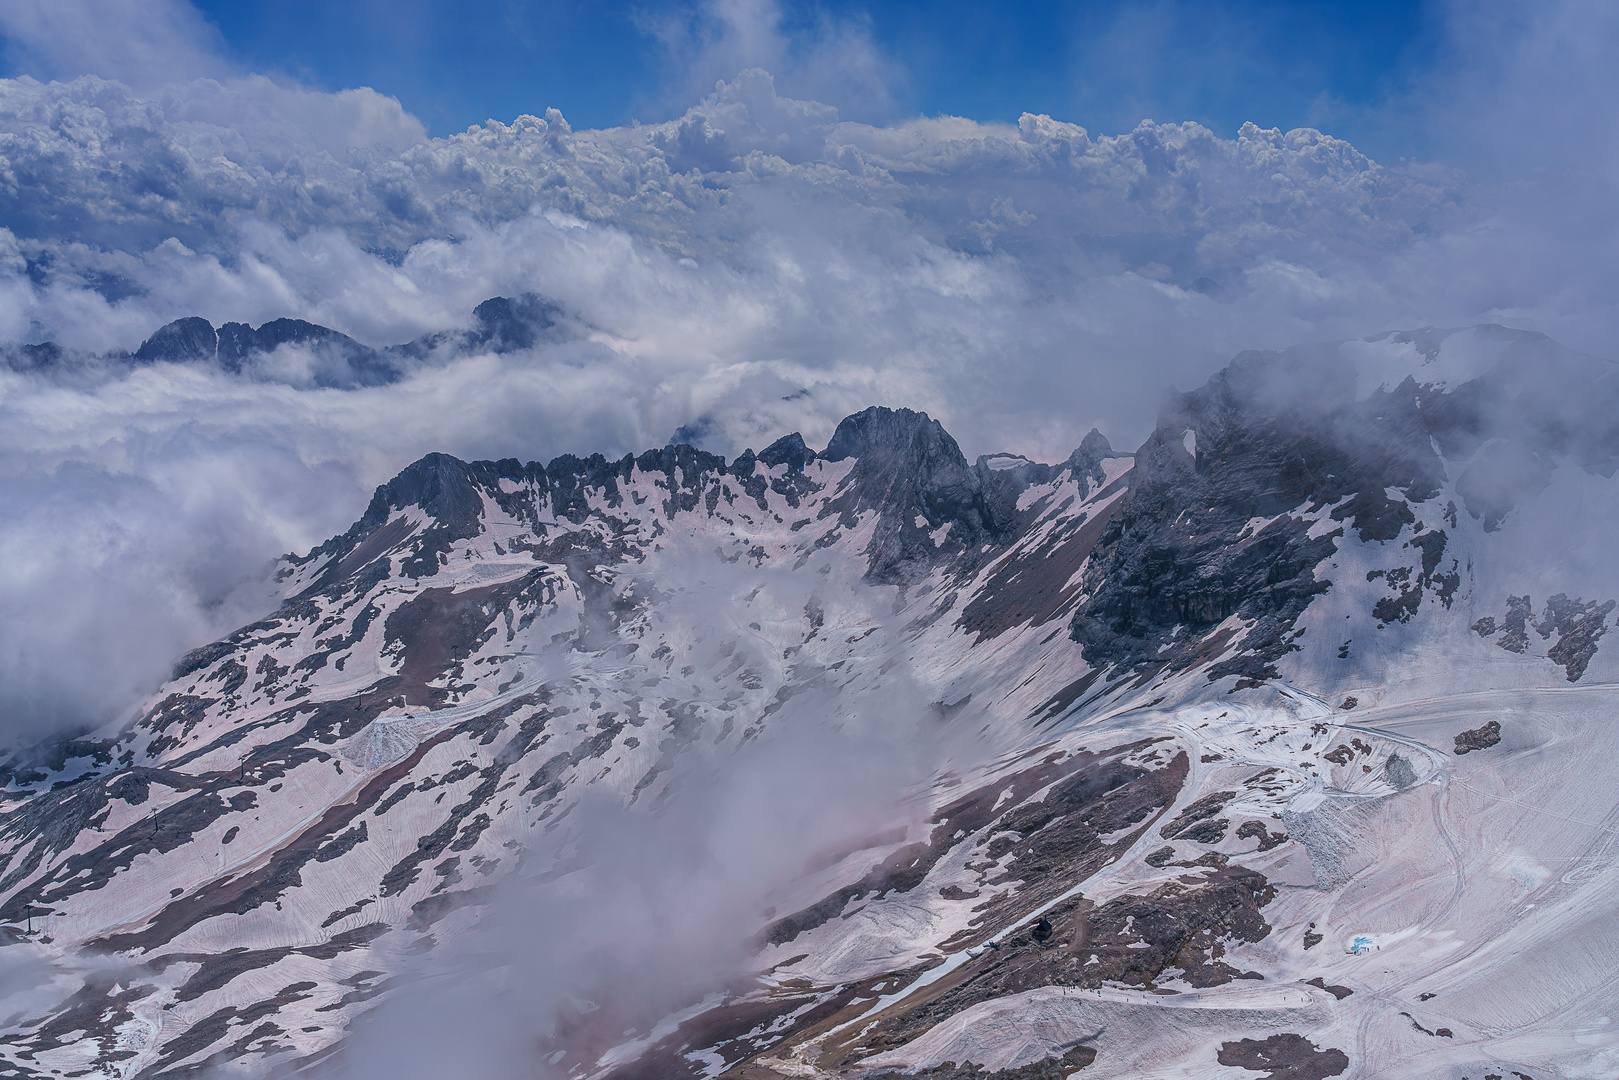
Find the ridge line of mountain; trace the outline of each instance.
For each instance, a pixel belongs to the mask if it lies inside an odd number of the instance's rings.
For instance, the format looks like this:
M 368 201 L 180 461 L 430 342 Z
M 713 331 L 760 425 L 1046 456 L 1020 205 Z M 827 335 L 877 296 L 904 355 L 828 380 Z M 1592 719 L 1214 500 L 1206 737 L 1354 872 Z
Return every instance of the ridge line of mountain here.
M 1564 349 L 1540 334 L 1487 326 L 1474 332 L 1502 347 L 1501 357 L 1467 379 L 1421 382 L 1410 372 L 1360 394 L 1358 369 L 1332 345 L 1243 352 L 1195 391 L 1167 393 L 1153 432 L 1134 454 L 1121 454 L 1094 428 L 1066 460 L 1053 466 L 1005 454 L 982 455 L 972 465 L 940 422 L 918 411 L 873 406 L 844 418 L 823 450 L 816 452 L 796 432 L 732 460 L 681 442 L 623 457 L 560 455 L 547 464 L 506 459 L 468 463 L 442 454 L 427 454 L 379 489 L 352 528 L 292 564 L 352 552 L 396 512 L 417 506 L 433 520 L 416 556 L 401 567 L 411 577 L 430 576 L 448 545 L 476 534 L 484 497 L 538 529 L 541 506 L 579 526 L 592 512 L 592 498 L 611 511 L 634 471 L 664 474 L 666 518 L 705 505 L 712 515 L 721 477 L 764 505 L 767 487 L 792 505 L 821 486 L 805 471 L 812 462 L 853 463 L 818 512 L 846 531 L 867 511 L 877 516 L 865 553 L 871 582 L 907 586 L 948 563 L 950 579 L 963 582 L 1018 543 L 1040 509 L 1020 505 L 1023 492 L 1068 470 L 1085 495 L 1104 480 L 1103 461 L 1130 456 L 1133 466 L 1115 480 L 1124 493 L 1084 535 L 1082 602 L 1069 628 L 1093 667 L 1150 675 L 1187 666 L 1220 651 L 1204 635 L 1236 615 L 1249 627 L 1236 654 L 1210 667 L 1210 678 L 1268 679 L 1293 644 L 1299 615 L 1333 583 L 1317 571 L 1335 554 L 1346 529 L 1363 541 L 1389 542 L 1408 529 L 1423 554 L 1421 573 L 1378 608 L 1381 619 L 1404 622 L 1427 594 L 1448 608 L 1460 584 L 1460 567 L 1445 555 L 1460 510 L 1494 532 L 1514 509 L 1543 489 L 1560 461 L 1611 477 L 1619 456 L 1619 378 L 1612 364 Z M 1399 335 L 1429 363 L 1453 331 Z M 1444 506 L 1418 511 L 1448 490 Z
M 514 297 L 495 296 L 476 305 L 467 328 L 432 332 L 402 344 L 372 347 L 329 327 L 302 319 L 281 317 L 257 326 L 230 320 L 217 327 L 201 316 L 182 317 L 159 327 L 132 352 L 112 351 L 100 358 L 137 367 L 158 363 L 211 364 L 230 374 L 240 374 L 255 362 L 286 345 L 306 347 L 319 358 L 311 374 L 311 384 L 323 388 L 349 389 L 390 384 L 404 377 L 407 363 L 424 360 L 441 353 L 462 354 L 481 350 L 504 355 L 566 336 L 566 316 L 559 304 L 531 292 Z M 74 355 L 52 341 L 11 347 L 5 351 L 12 368 L 40 371 L 61 367 Z

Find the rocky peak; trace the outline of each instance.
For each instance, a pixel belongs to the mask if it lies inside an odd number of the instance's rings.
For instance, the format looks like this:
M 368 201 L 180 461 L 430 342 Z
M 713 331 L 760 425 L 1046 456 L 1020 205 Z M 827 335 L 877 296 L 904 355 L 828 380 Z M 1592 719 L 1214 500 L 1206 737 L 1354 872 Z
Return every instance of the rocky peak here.
M 879 521 L 869 550 L 872 580 L 902 583 L 929 569 L 941 554 L 978 556 L 985 544 L 995 545 L 1007 540 L 1012 524 L 986 496 L 980 474 L 969 466 L 957 443 L 936 420 L 913 410 L 873 407 L 843 419 L 820 458 L 835 462 L 853 458 L 855 463 L 836 497 L 822 513 L 843 512 L 846 521 L 865 511 L 878 511 Z
M 30 372 L 49 371 L 61 365 L 69 354 L 56 342 L 48 341 L 40 343 L 27 343 L 11 345 L 0 348 L 0 361 L 17 371 Z
M 821 458 L 833 462 L 854 458 L 855 464 L 844 485 L 855 496 L 853 509 L 922 513 L 934 527 L 974 511 L 980 483 L 957 445 L 939 422 L 920 412 L 873 407 L 842 420 Z
M 662 472 L 669 495 L 664 504 L 665 516 L 671 518 L 678 512 L 695 510 L 703 500 L 705 487 L 713 476 L 728 472 L 724 457 L 700 450 L 688 444 L 671 444 L 659 450 L 644 452 L 636 461 L 637 467 L 644 473 Z
M 160 328 L 133 353 L 134 362 L 215 363 L 234 375 L 249 367 L 256 357 L 273 352 L 282 345 L 300 345 L 318 354 L 311 376 L 316 386 L 345 389 L 391 383 L 402 376 L 401 359 L 421 359 L 445 350 L 455 353 L 482 351 L 505 353 L 534 347 L 557 326 L 562 310 L 554 303 L 533 293 L 512 297 L 492 297 L 475 307 L 469 330 L 431 333 L 408 343 L 375 350 L 336 330 L 301 319 L 280 318 L 256 327 L 240 322 L 228 322 L 217 328 L 201 317 L 181 318 Z
M 500 354 L 531 348 L 540 341 L 544 332 L 555 326 L 560 310 L 555 304 L 532 293 L 526 293 L 514 298 L 494 297 L 479 304 L 473 313 L 473 326 L 466 336 L 466 344 L 469 349 L 482 349 Z
M 467 463 L 444 453 L 430 453 L 407 467 L 387 483 L 379 487 L 359 524 L 362 529 L 374 528 L 387 520 L 394 512 L 414 507 L 422 509 L 438 525 L 451 531 L 458 538 L 476 535 L 483 510 L 482 500 Z
M 771 467 L 786 465 L 790 472 L 800 472 L 817 456 L 806 445 L 800 433 L 794 432 L 776 440 L 759 453 L 758 460 Z
M 569 454 L 553 459 L 543 470 L 550 483 L 553 512 L 577 524 L 582 523 L 590 512 L 588 493 L 596 490 L 611 508 L 622 504 L 619 484 L 630 479 L 636 461 L 630 454 L 616 460 L 609 460 L 598 452 L 585 458 Z
M 399 370 L 385 355 L 335 330 L 302 320 L 282 318 L 268 322 L 254 329 L 243 323 L 226 323 L 218 332 L 218 360 L 227 371 L 238 372 L 256 356 L 271 353 L 283 345 L 303 346 L 317 355 L 317 361 L 310 374 L 316 386 L 344 389 L 387 384 L 399 378 Z
M 828 461 L 840 461 L 854 456 L 869 470 L 878 469 L 888 471 L 908 465 L 928 468 L 930 472 L 936 467 L 966 471 L 967 463 L 957 444 L 938 421 L 921 412 L 875 406 L 843 418 L 825 450 L 819 456 Z
M 1331 504 L 1355 493 L 1365 497 L 1347 510 L 1366 539 L 1386 531 L 1384 487 L 1401 489 L 1411 501 L 1430 499 L 1444 481 L 1444 465 L 1433 451 L 1414 380 L 1357 401 L 1354 370 L 1332 347 L 1302 347 L 1279 352 L 1245 352 L 1195 392 L 1170 395 L 1160 413 L 1158 425 L 1138 456 L 1144 481 L 1203 487 L 1216 472 L 1227 481 L 1216 497 L 1248 516 L 1270 516 L 1302 503 Z M 1233 468 L 1246 474 L 1257 468 L 1268 479 L 1229 486 Z
M 289 559 L 295 565 L 329 557 L 326 571 L 305 592 L 317 592 L 336 586 L 345 586 L 357 573 L 416 534 L 400 564 L 401 571 L 413 579 L 437 574 L 441 557 L 455 541 L 478 536 L 482 532 L 486 498 L 500 506 L 510 516 L 541 530 L 537 510 L 551 487 L 545 469 L 537 463 L 522 464 L 515 459 L 467 463 L 444 453 L 431 453 L 413 463 L 376 490 L 363 516 L 346 532 L 322 544 L 303 559 Z M 391 521 L 398 512 L 420 509 L 426 518 L 414 528 L 402 521 Z M 516 490 L 507 490 L 502 481 L 512 481 Z
M 214 328 L 205 318 L 189 317 L 177 320 L 162 327 L 141 345 L 133 357 L 140 363 L 173 362 L 181 363 L 210 362 L 215 360 L 217 352 L 217 336 Z
M 302 320 L 277 318 L 256 328 L 241 322 L 227 322 L 216 330 L 205 318 L 187 317 L 164 325 L 142 344 L 132 357 L 135 363 L 175 362 L 216 364 L 228 373 L 239 374 L 257 358 L 287 344 L 302 346 L 317 354 L 308 376 L 317 387 L 346 389 L 388 383 L 396 380 L 401 373 L 385 353 L 370 348 L 335 330 Z
M 1081 494 L 1088 494 L 1092 485 L 1101 484 L 1105 478 L 1102 462 L 1109 459 L 1131 456 L 1113 450 L 1109 441 L 1099 430 L 1093 427 L 1082 440 L 1078 448 L 1073 451 L 1063 465 L 1070 470 L 1073 477 L 1081 482 Z
M 732 462 L 728 470 L 747 496 L 753 499 L 761 510 L 767 509 L 766 490 L 772 490 L 783 496 L 791 508 L 798 509 L 803 498 L 820 490 L 822 486 L 803 471 L 816 456 L 807 446 L 800 433 L 794 432 L 775 441 L 757 455 L 748 448 Z M 783 475 L 771 478 L 761 474 L 758 467 L 760 463 L 767 469 L 786 467 Z

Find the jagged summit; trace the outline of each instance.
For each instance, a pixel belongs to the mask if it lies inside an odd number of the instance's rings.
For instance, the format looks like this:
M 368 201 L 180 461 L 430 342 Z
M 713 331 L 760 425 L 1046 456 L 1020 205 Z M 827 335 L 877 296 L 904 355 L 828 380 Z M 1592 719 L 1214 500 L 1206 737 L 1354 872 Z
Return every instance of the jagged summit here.
M 769 466 L 785 465 L 790 472 L 801 472 L 816 456 L 806 445 L 800 433 L 794 432 L 784 436 L 772 443 L 759 453 L 758 460 Z
M 493 297 L 482 302 L 472 312 L 470 326 L 464 330 L 441 331 L 389 350 L 408 357 L 419 358 L 439 353 L 460 354 L 491 352 L 497 354 L 519 352 L 556 338 L 563 318 L 562 308 L 554 302 L 531 292 L 515 297 Z
M 792 509 L 823 485 L 804 475 L 811 462 L 851 463 L 818 516 L 836 516 L 850 528 L 868 511 L 878 514 L 867 548 L 872 579 L 900 583 L 924 573 L 943 558 L 983 547 L 1000 548 L 1011 538 L 1019 518 L 1016 501 L 1031 484 L 1047 482 L 1065 467 L 1086 486 L 1100 479 L 1102 460 L 1129 456 L 1114 454 L 1100 433 L 1093 431 L 1062 467 L 1035 463 L 1013 470 L 968 465 L 953 437 L 925 413 L 874 407 L 841 421 L 827 449 L 817 455 L 796 431 L 777 440 L 756 456 L 750 449 L 728 463 L 724 457 L 681 443 L 614 460 L 563 455 L 546 464 L 514 460 L 466 462 L 441 453 L 428 454 L 377 490 L 368 509 L 354 527 L 309 557 L 356 548 L 400 511 L 416 507 L 431 524 L 427 529 L 439 546 L 477 535 L 485 500 L 538 527 L 539 515 L 548 509 L 580 524 L 589 513 L 593 498 L 610 509 L 623 506 L 623 487 L 637 474 L 658 474 L 665 494 L 659 501 L 667 518 L 705 504 L 714 512 L 713 484 L 727 482 L 764 509 L 771 491 L 785 498 Z M 435 574 L 435 561 L 418 559 L 409 564 L 412 573 Z
M 851 457 L 863 459 L 870 467 L 883 469 L 937 462 L 943 467 L 965 469 L 966 462 L 958 446 L 938 421 L 913 410 L 874 406 L 846 417 L 839 423 L 831 440 L 820 456 L 829 461 L 840 461 Z
M 449 455 L 435 452 L 427 455 L 407 467 L 396 477 L 378 489 L 357 527 L 366 530 L 380 526 L 394 512 L 417 506 L 439 524 L 453 531 L 458 539 L 475 534 L 484 509 L 479 490 L 495 487 L 500 479 L 531 480 L 544 474 L 538 464 L 531 464 L 526 470 L 513 459 L 469 464 Z

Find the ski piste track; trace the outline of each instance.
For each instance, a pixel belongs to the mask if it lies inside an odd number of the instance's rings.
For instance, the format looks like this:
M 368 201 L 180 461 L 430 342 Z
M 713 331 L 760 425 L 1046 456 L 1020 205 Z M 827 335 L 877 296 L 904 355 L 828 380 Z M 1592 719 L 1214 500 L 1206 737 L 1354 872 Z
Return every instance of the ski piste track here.
M 1425 792 L 1435 833 L 1444 846 L 1454 880 L 1449 899 L 1414 928 L 1417 935 L 1441 926 L 1454 912 L 1467 887 L 1467 860 L 1446 821 L 1446 807 L 1452 785 L 1500 802 L 1619 838 L 1619 804 L 1600 822 L 1580 820 L 1516 798 L 1490 794 L 1454 776 L 1456 756 L 1400 730 L 1402 723 L 1454 717 L 1466 720 L 1489 708 L 1519 707 L 1540 696 L 1619 697 L 1619 685 L 1598 683 L 1584 686 L 1474 690 L 1368 706 L 1350 724 L 1344 711 L 1293 685 L 1276 687 L 1298 704 L 1296 723 L 1331 725 L 1327 746 L 1338 733 L 1367 736 L 1406 751 L 1421 765 L 1413 782 L 1390 792 L 1351 791 L 1325 784 L 1320 773 L 1299 768 L 1294 757 L 1251 747 L 1246 754 L 1219 757 L 1218 767 L 1265 767 L 1289 774 L 1294 782 L 1288 808 L 1310 810 L 1329 800 L 1369 803 L 1407 792 Z M 1157 819 L 1168 821 L 1203 793 L 1209 739 L 1274 717 L 1273 710 L 1234 703 L 1219 707 L 1226 721 L 1211 734 L 1206 704 L 1166 710 L 1132 705 L 1090 716 L 1068 716 L 1043 732 L 1049 741 L 1071 734 L 1173 735 L 1188 754 L 1191 770 L 1178 798 Z M 803 1046 L 779 1064 L 790 1069 L 817 1046 L 860 1026 L 864 1030 L 887 1014 L 897 1013 L 988 948 L 993 948 L 1075 896 L 1094 892 L 1162 842 L 1149 829 L 1116 861 L 1085 878 L 977 945 L 933 953 L 939 962 L 903 988 L 872 999 L 860 1012 Z M 1337 999 L 1324 988 L 1307 985 L 1246 985 L 1240 982 L 1204 990 L 1184 990 L 1174 994 L 1116 987 L 1086 988 L 1051 987 L 1044 991 L 1102 1003 L 1169 1009 L 1235 1009 L 1249 1012 L 1331 1006 Z M 1349 976 L 1337 975 L 1359 998 L 1363 1011 L 1354 1031 L 1356 1060 L 1365 1060 L 1377 1036 L 1378 1005 L 1399 1013 L 1411 1007 L 1411 991 L 1378 987 Z M 1491 946 L 1495 937 L 1486 935 L 1465 949 L 1404 971 L 1401 982 L 1408 987 L 1452 967 Z M 1594 866 L 1611 860 L 1619 840 L 1593 842 L 1578 859 Z M 1530 905 L 1556 882 L 1579 881 L 1577 870 L 1563 874 L 1530 897 Z M 1219 739 L 1219 750 L 1230 751 L 1230 739 Z M 1596 986 L 1585 997 L 1602 992 Z
M 1534 814 L 1619 837 L 1619 801 L 1601 822 L 1578 821 L 1553 809 L 1508 796 L 1494 795 L 1455 777 L 1449 764 L 1456 759 L 1379 725 L 1355 724 L 1342 727 L 1396 740 L 1429 753 L 1439 766 L 1429 781 L 1439 786 L 1430 803 L 1434 828 L 1451 858 L 1455 882 L 1448 902 L 1422 923 L 1424 930 L 1440 925 L 1455 910 L 1467 887 L 1467 861 L 1446 823 L 1445 805 L 1453 786 L 1464 789 L 1474 796 L 1511 805 Z M 1428 722 L 1445 715 L 1474 716 L 1483 708 L 1521 703 L 1539 697 L 1619 697 L 1619 685 L 1596 683 L 1581 686 L 1517 688 L 1468 691 L 1398 702 L 1368 710 L 1368 718 L 1379 718 L 1393 724 L 1413 720 Z M 1403 982 L 1413 986 L 1494 946 L 1498 935 L 1482 935 L 1475 943 L 1430 964 L 1406 971 Z M 1409 994 L 1356 983 L 1352 987 L 1370 1003 L 1409 1008 Z M 1359 1059 L 1364 1059 L 1375 1038 L 1372 1030 L 1377 1015 L 1368 1009 L 1357 1024 L 1355 1048 Z M 1592 844 L 1572 859 L 1594 866 L 1613 860 L 1615 841 L 1600 841 Z M 1532 907 L 1558 884 L 1577 883 L 1577 870 L 1558 875 L 1528 895 L 1528 907 Z M 1581 999 L 1593 997 L 1619 982 L 1618 973 L 1605 984 L 1589 988 Z M 1483 1031 L 1488 1035 L 1507 1035 L 1507 1028 Z M 1521 910 L 1510 917 L 1515 924 L 1525 917 Z

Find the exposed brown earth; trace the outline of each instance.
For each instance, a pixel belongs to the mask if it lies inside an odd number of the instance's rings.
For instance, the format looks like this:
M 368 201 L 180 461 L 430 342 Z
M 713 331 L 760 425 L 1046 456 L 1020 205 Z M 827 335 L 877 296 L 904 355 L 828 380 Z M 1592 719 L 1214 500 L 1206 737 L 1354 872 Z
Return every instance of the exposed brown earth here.
M 1286 1033 L 1271 1036 L 1263 1040 L 1246 1039 L 1223 1043 L 1216 1055 L 1220 1064 L 1266 1074 L 1258 1080 L 1322 1080 L 1343 1074 L 1349 1067 L 1349 1058 L 1340 1050 L 1330 1048 L 1320 1051 L 1306 1038 L 1297 1034 Z

